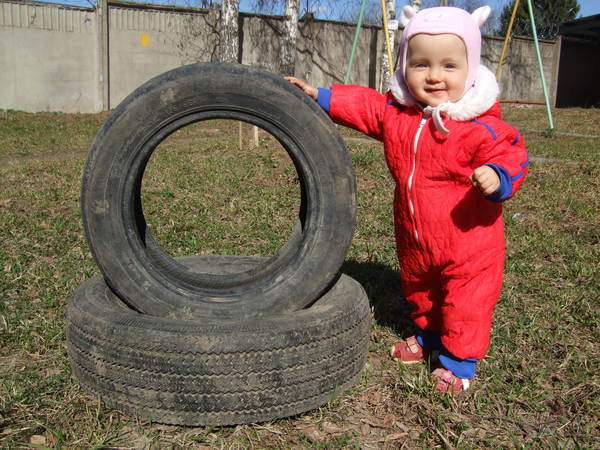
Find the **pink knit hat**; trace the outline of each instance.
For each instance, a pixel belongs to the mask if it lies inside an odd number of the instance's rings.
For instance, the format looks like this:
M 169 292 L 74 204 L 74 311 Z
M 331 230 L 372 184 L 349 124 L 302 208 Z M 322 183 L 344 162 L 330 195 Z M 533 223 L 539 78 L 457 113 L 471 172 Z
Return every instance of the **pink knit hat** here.
M 401 53 L 399 67 L 395 75 L 405 77 L 407 51 L 410 38 L 417 34 L 454 34 L 461 38 L 465 44 L 467 53 L 468 73 L 465 88 L 461 97 L 473 86 L 480 62 L 481 46 L 481 35 L 479 27 L 484 24 L 491 12 L 491 8 L 487 5 L 477 9 L 471 14 L 462 9 L 453 7 L 439 7 L 429 8 L 418 11 L 409 5 L 402 9 L 400 22 L 404 27 L 400 49 Z

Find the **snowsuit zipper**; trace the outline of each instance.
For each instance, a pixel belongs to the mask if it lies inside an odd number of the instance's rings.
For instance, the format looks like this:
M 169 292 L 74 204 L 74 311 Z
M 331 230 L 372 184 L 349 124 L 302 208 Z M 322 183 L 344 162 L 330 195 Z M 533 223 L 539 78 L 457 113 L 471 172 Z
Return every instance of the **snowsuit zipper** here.
M 407 183 L 408 191 L 409 207 L 413 224 L 414 230 L 414 234 L 417 241 L 419 241 L 419 236 L 416 223 L 415 211 L 412 196 L 413 179 L 416 171 L 417 158 L 418 144 L 422 130 L 428 119 L 429 118 L 424 116 L 421 120 L 414 139 L 413 146 L 413 161 L 412 170 Z

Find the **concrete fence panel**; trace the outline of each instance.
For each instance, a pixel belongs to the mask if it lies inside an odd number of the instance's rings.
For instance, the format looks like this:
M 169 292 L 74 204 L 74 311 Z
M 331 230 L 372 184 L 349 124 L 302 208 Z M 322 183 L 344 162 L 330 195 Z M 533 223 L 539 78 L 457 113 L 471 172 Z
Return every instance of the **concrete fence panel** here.
M 10 0 L 0 0 L 0 108 L 34 111 L 95 112 L 114 107 L 128 94 L 147 80 L 167 70 L 196 61 L 213 61 L 218 57 L 219 39 L 219 8 L 198 9 L 151 6 L 108 0 L 108 15 L 99 8 L 80 8 L 51 4 Z M 344 81 L 355 32 L 355 24 L 317 20 L 307 17 L 300 21 L 295 74 L 314 85 L 327 87 Z M 280 45 L 283 27 L 283 17 L 240 13 L 240 52 L 238 60 L 244 64 L 259 66 L 278 73 L 280 66 Z M 511 42 L 501 79 L 501 99 L 542 102 L 543 95 L 533 40 L 514 38 Z M 382 90 L 380 69 L 383 52 L 383 33 L 379 27 L 367 26 L 361 30 L 350 82 Z M 540 44 L 548 88 L 553 99 L 556 94 L 560 45 L 543 40 Z M 485 37 L 483 48 L 483 62 L 495 72 L 503 43 L 502 39 Z M 401 36 L 396 33 L 396 47 Z
M 0 108 L 30 111 L 59 111 L 80 112 L 99 111 L 101 107 L 97 89 L 97 52 L 94 11 L 74 8 L 62 8 L 55 5 L 0 2 Z
M 111 7 L 109 19 L 109 64 L 110 108 L 116 107 L 123 98 L 144 82 L 166 71 L 183 65 L 185 62 L 178 48 L 179 41 L 185 25 L 186 15 L 172 13 L 165 11 L 141 11 L 120 7 Z
M 509 43 L 499 82 L 501 89 L 501 98 L 505 100 L 539 102 L 544 102 L 544 97 L 537 56 L 533 40 L 529 38 L 513 37 Z M 540 52 L 543 62 L 545 79 L 553 105 L 556 95 L 556 82 L 559 53 L 559 47 L 554 41 L 539 41 Z M 495 72 L 497 67 L 504 42 L 502 38 L 485 37 L 482 48 L 482 59 L 484 64 Z

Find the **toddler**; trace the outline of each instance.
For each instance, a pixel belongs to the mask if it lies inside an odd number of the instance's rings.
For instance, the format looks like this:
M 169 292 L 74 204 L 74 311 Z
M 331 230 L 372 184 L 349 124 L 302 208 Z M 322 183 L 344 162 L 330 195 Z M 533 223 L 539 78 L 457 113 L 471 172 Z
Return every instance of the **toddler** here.
M 455 7 L 437 7 L 418 11 L 407 5 L 402 11 L 401 21 L 404 26 L 398 68 L 390 84 L 390 91 L 383 95 L 374 90 L 359 86 L 335 85 L 328 89 L 317 89 L 293 77 L 286 78 L 316 100 L 335 122 L 358 130 L 384 143 L 386 161 L 395 183 L 394 208 L 395 235 L 404 294 L 414 309 L 412 315 L 418 333 L 392 347 L 391 356 L 404 363 L 420 362 L 434 352 L 438 355 L 439 366 L 432 374 L 436 389 L 444 392 L 457 393 L 468 389 L 475 375 L 476 362 L 484 357 L 489 345 L 492 314 L 501 290 L 505 248 L 501 202 L 511 197 L 520 188 L 528 170 L 528 155 L 519 132 L 502 120 L 498 101 L 499 89 L 493 73 L 480 64 L 481 36 L 479 29 L 492 11 L 487 5 L 471 13 Z

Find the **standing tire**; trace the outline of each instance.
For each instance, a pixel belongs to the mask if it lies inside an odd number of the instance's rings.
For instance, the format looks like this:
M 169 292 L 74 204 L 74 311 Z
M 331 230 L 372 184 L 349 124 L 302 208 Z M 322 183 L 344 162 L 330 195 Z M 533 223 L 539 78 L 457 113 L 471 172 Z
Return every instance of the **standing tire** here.
M 107 403 L 129 414 L 150 418 L 154 421 L 182 425 L 225 425 L 258 422 L 290 416 L 321 406 L 351 386 L 358 380 L 367 357 L 370 325 L 370 310 L 367 297 L 360 284 L 348 276 L 342 275 L 332 288 L 309 308 L 291 313 L 233 321 L 210 319 L 199 321 L 179 321 L 136 313 L 116 298 L 100 276 L 90 279 L 77 289 L 68 307 L 67 334 L 68 351 L 73 372 L 86 389 L 98 395 Z M 208 264 L 222 272 L 256 267 L 257 260 L 250 258 L 214 257 Z M 196 258 L 186 258 L 178 262 L 195 270 L 203 270 L 208 261 Z
M 280 77 L 260 69 L 225 63 L 203 63 L 178 68 L 152 79 L 128 96 L 109 117 L 95 139 L 84 170 L 81 201 L 84 229 L 91 251 L 107 283 L 120 298 L 137 311 L 162 317 L 215 318 L 246 318 L 297 310 L 307 306 L 327 289 L 341 267 L 352 237 L 356 215 L 354 174 L 344 144 L 331 121 L 316 103 L 298 89 Z M 191 269 L 179 263 L 159 246 L 147 229 L 140 196 L 144 170 L 154 150 L 167 137 L 182 127 L 209 119 L 233 119 L 257 125 L 274 136 L 289 154 L 297 171 L 301 189 L 300 219 L 292 236 L 273 257 L 247 271 L 225 275 Z

